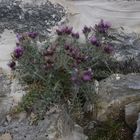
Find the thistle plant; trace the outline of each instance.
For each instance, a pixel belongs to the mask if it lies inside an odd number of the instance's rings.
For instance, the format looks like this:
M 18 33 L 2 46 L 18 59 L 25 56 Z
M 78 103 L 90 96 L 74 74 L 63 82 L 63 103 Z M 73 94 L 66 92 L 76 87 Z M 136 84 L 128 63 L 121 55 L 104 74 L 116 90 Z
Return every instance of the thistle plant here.
M 34 84 L 39 84 L 42 88 L 37 90 L 39 94 L 37 96 L 38 100 L 43 100 L 43 106 L 47 107 L 51 104 L 65 104 L 71 114 L 75 114 L 72 112 L 79 112 L 79 116 L 81 116 L 83 110 L 82 108 L 87 101 L 92 103 L 96 101 L 95 97 L 94 86 L 94 81 L 96 77 L 96 71 L 94 70 L 99 62 L 101 61 L 105 62 L 107 69 L 111 71 L 108 66 L 106 60 L 111 58 L 111 54 L 112 54 L 114 50 L 109 41 L 108 33 L 110 29 L 110 24 L 101 20 L 101 22 L 93 27 L 89 27 L 85 26 L 82 31 L 87 42 L 83 44 L 79 42 L 80 33 L 73 31 L 73 27 L 65 26 L 61 27 L 56 30 L 57 38 L 54 42 L 47 39 L 47 43 L 40 48 L 38 45 L 38 33 L 33 32 L 20 34 L 17 35 L 18 43 L 17 41 L 16 47 L 11 55 L 12 59 L 8 64 L 11 69 L 18 72 L 21 79 L 30 86 Z M 26 104 L 23 108 L 33 108 L 37 101 L 32 99 L 33 104 Z M 80 101 L 81 97 L 85 100 Z M 31 94 L 27 94 L 27 96 Z

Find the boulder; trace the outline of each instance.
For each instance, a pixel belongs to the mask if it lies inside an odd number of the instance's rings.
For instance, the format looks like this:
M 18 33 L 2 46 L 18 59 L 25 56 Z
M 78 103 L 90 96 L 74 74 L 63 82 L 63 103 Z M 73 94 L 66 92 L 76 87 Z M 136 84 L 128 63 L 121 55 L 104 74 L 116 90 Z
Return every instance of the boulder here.
M 0 136 L 0 140 L 12 140 L 12 138 L 10 134 L 11 133 L 6 133 L 4 134 L 3 134 Z
M 138 35 L 139 34 L 133 33 L 126 33 L 122 30 L 121 29 L 119 30 L 112 33 L 112 34 L 116 39 L 112 41 L 112 42 L 114 49 L 114 53 L 115 51 L 114 57 L 117 61 L 122 62 L 128 61 L 129 59 L 135 61 L 138 66 L 140 66 L 140 39 Z
M 134 102 L 127 105 L 125 105 L 125 120 L 129 127 L 133 129 L 134 130 L 135 130 L 137 122 L 139 111 L 140 113 L 140 101 L 136 102 Z
M 134 140 L 140 140 L 140 112 L 139 115 L 137 122 L 137 128 L 135 133 L 134 134 Z
M 72 24 L 76 30 L 81 31 L 81 30 L 86 23 L 89 26 L 96 24 L 100 19 L 104 19 L 111 22 L 113 26 L 118 27 L 122 26 L 126 29 L 127 29 L 131 32 L 139 32 L 140 30 L 139 25 L 140 5 L 138 0 L 115 0 L 65 0 L 68 1 L 68 8 L 69 8 L 71 13 L 72 13 L 70 18 L 69 18 L 71 26 Z
M 18 80 L 16 79 L 12 79 L 7 75 L 4 74 L 2 69 L 0 69 L 0 125 L 4 122 L 8 113 L 11 109 L 19 104 L 20 101 L 21 103 L 22 96 L 26 94 L 25 90 L 25 86 L 22 86 L 20 85 Z
M 36 123 L 37 117 L 33 112 L 30 116 L 25 115 L 25 113 L 15 114 L 17 115 L 12 116 L 12 120 L 8 123 L 4 123 L 0 128 L 0 132 L 2 135 L 5 131 L 10 133 L 12 136 L 13 140 L 87 140 L 87 136 L 84 135 L 83 130 L 80 126 L 76 124 L 72 121 L 67 113 L 63 110 L 63 111 L 60 109 L 56 107 L 52 108 L 47 112 L 43 120 L 38 120 Z
M 46 0 L 35 1 L 33 0 L 28 1 L 14 0 L 9 0 L 3 1 L 4 0 L 0 1 L 0 32 L 3 32 L 4 29 L 10 29 L 15 31 L 16 33 L 23 32 L 35 31 L 42 35 L 46 37 L 46 35 L 48 36 L 53 26 L 57 25 L 65 16 L 65 11 L 63 7 L 59 4 L 52 4 L 50 1 Z
M 99 84 L 99 91 L 98 112 L 97 119 L 100 120 L 105 120 L 109 117 L 117 118 L 119 116 L 122 111 L 124 111 L 125 105 L 127 105 L 131 103 L 139 102 L 140 100 L 140 74 L 130 74 L 126 75 L 118 74 L 114 74 L 112 75 L 106 79 L 101 81 Z
M 3 122 L 5 116 L 7 112 L 7 110 L 8 112 L 10 108 L 9 104 L 8 95 L 9 95 L 11 90 L 10 89 L 10 80 L 7 78 L 8 77 L 3 74 L 0 74 L 0 125 L 2 121 Z

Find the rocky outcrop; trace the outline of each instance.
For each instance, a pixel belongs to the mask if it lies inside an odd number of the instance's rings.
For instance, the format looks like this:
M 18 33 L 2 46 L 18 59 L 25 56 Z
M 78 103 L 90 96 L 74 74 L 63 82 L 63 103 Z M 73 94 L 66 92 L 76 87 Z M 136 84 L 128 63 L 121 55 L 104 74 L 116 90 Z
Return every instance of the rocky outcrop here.
M 0 140 L 12 140 L 12 138 L 10 134 L 11 133 L 6 133 L 4 134 L 3 134 L 0 136 Z
M 34 31 L 38 32 L 42 35 L 44 36 L 49 35 L 47 34 L 51 32 L 51 28 L 57 24 L 59 22 L 65 17 L 65 11 L 63 7 L 59 4 L 52 4 L 50 1 L 46 0 L 43 3 L 43 4 L 39 2 L 39 4 L 37 1 L 35 2 L 32 0 L 24 2 L 22 1 L 15 0 L 9 1 L 10 0 L 5 1 L 1 0 L 3 1 L 0 1 L 0 32 L 3 32 L 4 29 L 10 29 L 15 31 L 16 32 L 25 32 Z
M 139 115 L 137 122 L 137 127 L 136 131 L 134 135 L 134 140 L 140 140 L 140 112 Z
M 99 109 L 97 118 L 100 120 L 105 120 L 109 117 L 113 117 L 114 118 L 119 117 L 120 112 L 123 111 L 124 111 L 125 106 L 131 103 L 140 102 L 140 74 L 129 74 L 127 75 L 116 74 L 112 75 L 108 78 L 100 82 L 99 87 L 99 105 L 98 103 Z M 127 107 L 127 109 L 127 114 L 129 111 Z M 140 109 L 135 109 L 138 110 Z
M 116 32 L 113 32 L 113 36 L 117 39 L 113 41 L 112 42 L 114 49 L 115 55 L 114 53 L 114 58 L 118 59 L 117 60 L 117 61 L 122 62 L 128 61 L 130 58 L 130 60 L 134 60 L 136 64 L 140 66 L 140 40 L 138 35 L 134 33 L 129 34 L 124 32 L 123 30 L 120 30 Z
M 129 126 L 131 128 L 134 130 L 135 130 L 137 124 L 135 123 L 137 123 L 138 115 L 140 111 L 140 101 L 136 101 L 138 102 L 133 102 L 125 106 L 125 120 L 126 122 Z
M 101 121 L 104 121 L 109 119 L 110 118 L 116 119 L 120 119 L 121 116 L 123 120 L 124 120 L 129 128 L 134 131 L 136 130 L 135 134 L 134 135 L 134 140 L 139 140 L 140 138 L 140 113 L 139 115 L 140 109 L 140 74 L 138 73 L 134 73 L 136 74 L 126 74 L 128 75 L 114 74 L 110 76 L 110 77 L 106 79 L 101 81 L 99 85 L 99 95 L 98 112 L 97 119 Z M 136 125 L 137 126 L 137 130 L 136 127 Z M 139 120 L 138 118 L 139 116 Z
M 0 76 L 0 124 L 3 122 L 7 112 L 8 112 L 10 108 L 9 103 L 8 97 L 10 93 L 11 89 L 10 91 L 10 80 L 8 80 L 8 78 L 4 75 L 1 73 Z
M 5 122 L 0 128 L 0 132 L 2 135 L 5 131 L 10 134 L 11 134 L 13 140 L 87 140 L 87 138 L 83 133 L 83 129 L 79 126 L 75 124 L 74 123 L 69 117 L 66 113 L 58 108 L 51 108 L 51 110 L 45 114 L 47 115 L 44 116 L 44 120 L 37 121 L 37 123 L 36 124 L 37 117 L 36 115 L 32 113 L 31 116 L 27 117 L 28 116 L 24 114 L 18 115 L 14 115 L 10 122 L 7 121 L 7 123 Z
M 18 80 L 15 79 L 11 80 L 11 78 L 3 73 L 3 72 L 4 71 L 0 72 L 0 115 L 1 113 L 0 118 L 0 126 L 5 120 L 6 116 L 11 109 L 19 104 L 20 101 L 21 103 L 22 96 L 27 93 L 24 91 L 25 87 L 20 85 Z
M 139 17 L 140 13 L 139 8 L 140 10 L 140 5 L 138 0 L 87 0 L 70 0 L 73 5 L 70 7 L 69 5 L 69 9 L 71 9 L 72 13 L 72 15 L 70 19 L 70 24 L 73 25 L 76 30 L 81 30 L 86 23 L 89 26 L 96 24 L 100 19 L 105 19 L 109 21 L 114 25 L 112 26 L 118 27 L 122 26 L 132 32 L 134 31 L 136 32 L 140 32 L 139 23 Z M 69 0 L 68 1 L 69 3 Z

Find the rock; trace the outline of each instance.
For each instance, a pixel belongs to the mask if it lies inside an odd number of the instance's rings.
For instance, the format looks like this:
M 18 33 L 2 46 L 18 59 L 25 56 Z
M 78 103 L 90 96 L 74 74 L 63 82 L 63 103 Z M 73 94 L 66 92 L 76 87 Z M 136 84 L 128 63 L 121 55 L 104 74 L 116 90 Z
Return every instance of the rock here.
M 134 140 L 140 140 L 140 112 L 139 115 L 137 122 L 137 128 L 135 133 L 134 134 Z
M 18 118 L 19 122 L 21 122 L 27 118 L 27 113 L 25 112 L 21 112 L 15 117 Z
M 17 106 L 20 102 L 22 98 L 22 96 L 26 94 L 25 89 L 24 91 L 24 86 L 21 87 L 21 86 L 17 80 L 12 80 L 6 75 L 2 73 L 1 75 L 0 73 L 0 126 L 3 122 L 4 123 L 5 119 L 9 124 L 11 122 L 11 118 L 8 114 L 9 112 L 12 108 Z
M 12 30 L 8 30 L 6 28 L 2 34 L 0 34 L 1 38 L 0 36 L 0 67 L 2 67 L 2 68 L 4 72 L 4 73 L 9 74 L 11 73 L 11 71 L 7 64 L 8 64 L 10 59 L 11 59 L 11 56 L 10 55 L 13 50 L 14 50 L 16 42 L 16 35 Z
M 9 111 L 10 108 L 8 98 L 8 94 L 10 94 L 10 80 L 8 80 L 8 79 L 4 74 L 0 74 L 0 115 L 1 113 L 0 118 L 0 125 L 2 123 L 5 118 L 7 111 Z
M 16 79 L 12 79 L 11 84 L 11 92 L 9 96 L 9 97 L 12 101 L 12 107 L 17 106 L 22 100 L 23 95 L 25 95 L 26 94 L 25 89 L 26 88 L 25 85 L 22 85 L 18 82 L 20 81 Z
M 30 122 L 33 122 L 34 116 L 33 112 L 31 117 L 24 117 L 25 116 L 24 113 L 21 115 L 20 113 L 18 118 L 17 114 L 8 125 L 1 125 L 0 129 L 0 133 L 8 132 L 12 135 L 13 139 L 14 140 L 87 140 L 87 138 L 83 133 L 83 128 L 76 124 L 72 121 L 67 113 L 63 110 L 63 111 L 58 108 L 57 108 L 53 107 L 55 108 L 51 108 L 51 110 L 46 113 L 46 115 L 43 120 L 38 120 L 38 122 L 34 124 L 35 123 L 30 124 Z M 23 117 L 21 117 L 22 115 Z M 21 118 L 23 119 L 20 119 Z
M 117 40 L 113 40 L 112 43 L 115 51 L 114 58 L 118 60 L 116 61 L 123 62 L 128 61 L 130 59 L 134 59 L 138 65 L 139 67 L 140 65 L 140 41 L 139 36 L 135 33 L 126 33 L 122 30 L 121 29 L 119 30 L 112 33 L 112 34 L 116 39 L 117 37 Z
M 95 121 L 92 121 L 88 123 L 84 128 L 84 130 L 85 134 L 89 135 L 93 135 L 95 133 L 96 129 L 99 124 L 99 123 Z
M 10 134 L 8 133 L 4 133 L 6 134 L 2 134 L 0 137 L 0 140 L 12 140 L 12 138 Z
M 83 128 L 76 124 L 74 127 L 74 131 L 73 129 L 72 133 L 70 133 L 70 134 L 65 136 L 65 137 L 62 138 L 62 140 L 87 140 L 87 138 L 83 133 Z
M 10 117 L 12 116 L 8 115 L 6 117 L 6 121 L 10 123 L 12 118 Z
M 108 78 L 104 80 L 101 81 L 99 85 L 99 91 L 98 112 L 97 119 L 100 120 L 105 120 L 109 117 L 117 118 L 124 109 L 126 107 L 124 106 L 133 102 L 134 103 L 140 101 L 140 74 L 131 74 L 125 75 L 117 74 L 113 74 Z
M 50 29 L 63 19 L 65 16 L 65 11 L 63 7 L 61 5 L 57 4 L 53 4 L 47 0 L 41 3 L 36 1 L 35 3 L 34 0 L 30 0 L 29 2 L 25 1 L 19 1 L 15 0 L 9 1 L 9 0 L 7 1 L 1 1 L 0 4 L 0 32 L 1 32 L 5 29 L 9 29 L 13 30 L 17 33 L 18 32 L 24 32 L 35 31 L 44 36 L 48 35 L 49 32 L 50 34 Z
M 109 67 L 113 72 L 114 73 L 121 73 L 125 74 L 132 73 L 140 73 L 140 39 L 138 35 L 134 33 L 129 34 L 124 31 L 125 30 L 119 29 L 115 29 L 111 31 L 110 32 L 110 36 L 112 36 L 110 43 L 112 46 L 114 51 L 113 51 L 112 55 L 111 55 L 113 59 L 111 59 L 107 60 L 108 65 Z M 102 66 L 104 70 L 107 74 L 108 69 L 106 69 L 106 65 L 105 64 L 100 62 L 98 67 L 100 68 Z M 101 72 L 99 72 L 99 75 L 102 75 Z M 97 69 L 98 71 L 98 68 Z
M 81 31 L 81 30 L 86 23 L 89 26 L 96 24 L 100 19 L 104 19 L 109 21 L 111 22 L 113 26 L 118 27 L 122 26 L 126 29 L 127 29 L 131 32 L 140 32 L 139 23 L 139 17 L 140 13 L 139 9 L 140 9 L 139 1 L 137 0 L 114 0 L 72 0 L 68 0 L 68 4 L 67 4 L 69 9 L 72 14 L 69 19 L 70 20 L 70 24 L 73 25 L 76 30 Z
M 139 111 L 140 113 L 140 101 L 136 102 L 134 102 L 129 104 L 125 106 L 125 119 L 126 123 L 130 126 L 129 127 L 135 130 L 137 122 Z

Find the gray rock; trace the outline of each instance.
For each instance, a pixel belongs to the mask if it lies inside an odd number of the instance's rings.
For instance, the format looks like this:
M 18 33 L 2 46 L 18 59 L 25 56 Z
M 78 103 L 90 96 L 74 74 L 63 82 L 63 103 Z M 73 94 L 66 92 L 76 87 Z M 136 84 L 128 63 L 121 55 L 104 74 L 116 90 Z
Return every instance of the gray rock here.
M 16 116 L 17 119 L 13 119 L 9 124 L 5 126 L 3 124 L 0 128 L 0 132 L 2 135 L 5 131 L 11 134 L 13 138 L 13 140 L 86 140 L 87 138 L 83 133 L 83 129 L 78 125 L 74 124 L 74 123 L 69 117 L 69 115 L 57 108 L 50 108 L 52 109 L 48 112 L 47 113 L 43 120 L 37 121 L 39 122 L 35 125 L 36 124 L 30 124 L 30 122 L 37 116 L 34 114 L 32 114 L 30 118 L 20 117 L 26 115 L 21 115 L 18 117 Z
M 140 140 L 140 112 L 139 115 L 137 122 L 137 128 L 135 133 L 134 134 L 134 140 Z
M 137 122 L 139 111 L 140 113 L 140 101 L 136 102 L 134 102 L 129 104 L 125 106 L 125 120 L 126 122 L 129 126 L 130 127 L 135 130 Z
M 140 67 L 140 39 L 138 34 L 134 33 L 129 34 L 124 32 L 125 31 L 119 30 L 120 31 L 115 32 L 117 33 L 113 32 L 113 36 L 118 40 L 114 40 L 112 43 L 115 50 L 115 54 L 114 56 L 117 60 L 121 62 L 128 61 L 130 59 L 134 59 L 138 64 Z
M 16 0 L 11 0 L 13 1 L 4 1 L 0 2 L 0 32 L 1 32 L 5 29 L 11 29 L 15 31 L 16 32 L 24 32 L 35 31 L 39 33 L 40 35 L 44 36 L 48 35 L 49 32 L 50 34 L 50 29 L 54 26 L 59 22 L 60 22 L 65 15 L 65 11 L 63 7 L 61 5 L 57 4 L 55 5 L 50 2 L 47 0 L 46 0 L 44 4 L 39 4 L 41 5 L 34 4 L 34 1 L 31 2 L 33 3 L 29 3 L 19 4 L 22 2 L 17 2 L 16 4 Z
M 0 72 L 0 127 L 7 119 L 7 122 L 11 122 L 11 118 L 8 114 L 11 109 L 19 104 L 20 101 L 21 103 L 22 96 L 26 94 L 25 89 L 25 87 L 20 85 L 18 81 L 16 79 L 12 80 L 11 78 L 4 74 Z
M 110 36 L 112 36 L 111 42 L 110 40 L 109 43 L 111 44 L 114 49 L 113 56 L 112 54 L 113 61 L 112 59 L 108 60 L 108 64 L 111 70 L 115 73 L 121 73 L 125 74 L 132 73 L 140 73 L 140 38 L 138 34 L 133 33 L 129 34 L 124 31 L 124 30 L 115 29 L 110 32 Z
M 12 138 L 10 134 L 8 133 L 4 133 L 6 134 L 2 134 L 0 137 L 0 140 L 12 140 Z
M 0 74 L 0 125 L 2 123 L 5 117 L 8 110 L 10 109 L 8 104 L 9 104 L 8 98 L 7 100 L 9 93 L 10 95 L 10 80 L 8 80 L 8 79 L 4 74 Z
M 106 120 L 108 116 L 109 117 L 115 117 L 113 118 L 119 117 L 120 112 L 125 109 L 125 105 L 130 104 L 130 103 L 140 101 L 140 74 L 129 74 L 127 75 L 116 74 L 112 75 L 108 78 L 100 82 L 99 89 L 99 105 L 98 103 L 99 109 L 97 118 L 100 120 Z

